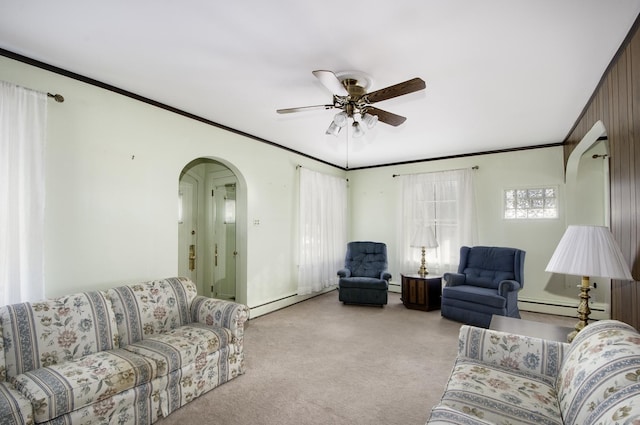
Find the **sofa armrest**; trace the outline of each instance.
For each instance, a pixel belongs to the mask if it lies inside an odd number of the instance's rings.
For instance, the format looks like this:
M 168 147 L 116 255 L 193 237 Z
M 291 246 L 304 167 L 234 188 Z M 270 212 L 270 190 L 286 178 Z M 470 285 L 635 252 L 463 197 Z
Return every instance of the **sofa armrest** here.
M 380 279 L 388 281 L 391 280 L 392 276 L 389 272 L 385 270 L 386 271 L 381 272 L 380 275 Z
M 0 382 L 0 423 L 10 425 L 24 425 L 22 424 L 33 425 L 34 421 L 33 407 L 31 401 L 15 389 L 13 385 L 7 382 Z
M 518 282 L 514 280 L 504 280 L 499 283 L 499 285 L 498 290 L 500 295 L 504 297 L 506 297 L 509 292 L 517 291 L 521 288 L 521 284 Z
M 460 330 L 458 356 L 475 359 L 487 364 L 496 365 L 552 377 L 558 377 L 563 357 L 570 344 L 492 330 L 467 325 L 463 325 Z
M 351 277 L 351 273 L 350 269 L 344 268 L 339 270 L 338 269 L 337 275 L 341 278 Z
M 446 286 L 455 286 L 464 284 L 466 281 L 466 275 L 460 273 L 456 273 L 448 272 L 443 274 L 443 278 L 445 281 Z
M 242 339 L 244 330 L 244 323 L 249 319 L 249 308 L 245 305 L 230 301 L 223 300 L 201 296 L 197 296 L 193 301 L 191 306 L 192 321 L 209 325 L 222 327 L 230 329 L 233 334 L 240 339 Z

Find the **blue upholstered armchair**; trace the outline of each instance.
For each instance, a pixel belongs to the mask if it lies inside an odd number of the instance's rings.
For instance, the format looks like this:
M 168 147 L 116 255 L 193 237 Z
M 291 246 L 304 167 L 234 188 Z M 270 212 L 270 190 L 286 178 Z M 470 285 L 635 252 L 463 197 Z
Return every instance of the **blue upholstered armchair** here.
M 460 263 L 458 267 L 458 273 L 447 273 L 443 275 L 446 285 L 442 290 L 441 316 L 468 324 L 488 328 L 493 314 L 498 315 L 520 318 L 518 307 L 518 292 L 523 286 L 525 251 L 513 248 L 480 246 L 470 247 L 463 246 L 460 250 Z
M 346 304 L 367 304 L 383 306 L 387 304 L 388 281 L 392 278 L 387 269 L 388 265 L 386 244 L 378 242 L 356 241 L 347 243 L 347 251 L 345 259 L 345 266 L 337 272 L 339 279 L 339 300 Z

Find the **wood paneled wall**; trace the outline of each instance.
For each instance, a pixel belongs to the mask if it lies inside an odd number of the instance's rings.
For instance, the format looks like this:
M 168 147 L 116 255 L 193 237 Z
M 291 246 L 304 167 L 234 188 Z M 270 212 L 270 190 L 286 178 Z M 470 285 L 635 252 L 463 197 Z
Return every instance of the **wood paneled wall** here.
M 612 282 L 612 318 L 626 322 L 640 330 L 640 248 L 640 221 L 639 217 L 640 199 L 640 35 L 638 18 L 605 74 L 574 128 L 566 138 L 564 150 L 565 162 L 574 148 L 597 121 L 601 120 L 606 127 L 610 151 L 611 219 L 611 230 L 630 266 L 635 282 L 616 281 Z M 589 205 L 582 205 L 581 208 L 589 208 Z

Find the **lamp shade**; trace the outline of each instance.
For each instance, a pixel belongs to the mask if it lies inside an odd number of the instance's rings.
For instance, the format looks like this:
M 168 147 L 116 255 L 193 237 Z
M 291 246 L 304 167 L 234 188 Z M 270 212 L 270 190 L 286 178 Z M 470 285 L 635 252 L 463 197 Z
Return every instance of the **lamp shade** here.
M 609 229 L 603 226 L 575 225 L 570 225 L 565 232 L 549 262 L 545 270 L 549 272 L 581 276 L 596 277 L 624 280 L 633 280 L 630 270 L 617 243 Z
M 431 226 L 419 226 L 413 236 L 411 243 L 411 247 L 417 247 L 434 248 L 438 247 L 438 243 L 435 237 L 433 229 Z

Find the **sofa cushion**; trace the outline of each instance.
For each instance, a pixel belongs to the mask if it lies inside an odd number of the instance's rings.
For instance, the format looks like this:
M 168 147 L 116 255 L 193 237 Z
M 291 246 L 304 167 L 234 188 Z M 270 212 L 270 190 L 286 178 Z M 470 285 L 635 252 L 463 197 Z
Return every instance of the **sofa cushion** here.
M 445 286 L 443 289 L 443 299 L 458 300 L 481 304 L 496 308 L 506 308 L 506 298 L 499 295 L 496 289 L 486 288 L 477 286 L 463 285 L 459 285 L 457 286 Z
M 463 270 L 466 277 L 466 284 L 488 288 L 497 289 L 501 281 L 506 280 L 514 280 L 514 272 L 495 271 L 477 268 L 467 268 Z
M 386 244 L 378 242 L 362 241 L 357 241 L 353 242 L 349 242 L 347 252 L 345 259 L 345 267 L 351 270 L 351 277 L 359 277 L 380 278 L 381 272 L 386 271 L 387 267 L 387 253 Z
M 554 386 L 555 379 L 548 376 L 496 365 L 464 357 L 458 357 L 440 404 L 454 410 L 490 423 L 557 425 L 563 424 Z
M 118 347 L 118 332 L 111 304 L 103 292 L 91 291 L 33 303 L 28 302 L 0 307 L 0 320 L 2 327 L 7 379 L 28 371 L 51 365 L 76 359 L 86 355 Z
M 565 423 L 586 425 L 592 423 L 587 420 L 591 414 L 599 409 L 599 405 L 622 390 L 640 381 L 640 334 L 631 326 L 615 320 L 603 320 L 589 325 L 579 332 L 569 348 L 559 374 L 557 385 L 558 396 Z M 637 405 L 633 410 L 637 412 Z
M 153 360 L 156 362 L 159 376 L 163 376 L 191 364 L 197 364 L 205 361 L 206 356 L 219 350 L 224 347 L 231 345 L 231 353 L 236 353 L 232 342 L 234 338 L 230 330 L 225 328 L 208 326 L 204 324 L 194 323 L 170 331 L 164 334 L 154 335 L 125 347 L 125 349 Z
M 351 277 L 349 278 L 339 278 L 339 284 L 340 288 L 352 288 L 378 290 L 382 290 L 386 291 L 388 288 L 388 282 L 384 280 L 378 278 L 364 277 Z
M 107 293 L 112 302 L 120 335 L 120 346 L 123 347 L 127 345 L 144 339 L 152 335 L 157 335 L 190 323 L 191 319 L 190 311 L 191 303 L 196 296 L 196 285 L 187 278 L 169 278 L 110 289 Z
M 34 425 L 33 409 L 30 401 L 6 382 L 0 383 L 0 411 L 2 414 L 0 417 L 0 423 L 3 425 L 19 425 L 23 424 Z
M 94 403 L 86 405 L 54 419 L 41 425 L 147 425 L 153 424 L 163 417 L 163 403 L 167 385 L 167 378 L 163 377 L 121 392 L 112 396 L 100 399 Z
M 500 281 L 505 280 L 516 279 L 515 275 L 516 263 L 516 255 L 517 251 L 511 248 L 499 247 L 483 247 L 479 246 L 465 250 L 467 256 L 466 261 L 462 258 L 460 264 L 458 272 L 464 273 L 469 284 L 490 288 L 497 289 Z M 465 269 L 460 270 L 461 266 Z M 464 251 L 461 250 L 461 256 Z
M 36 422 L 44 422 L 91 404 L 111 397 L 124 391 L 149 382 L 156 377 L 157 373 L 155 362 L 123 349 L 116 349 L 92 354 L 70 361 L 45 367 L 27 372 L 14 378 L 15 388 L 32 402 Z
M 484 363 L 547 376 L 556 380 L 566 351 L 570 347 L 567 343 L 515 334 L 494 330 L 464 325 L 460 328 L 459 335 L 458 356 L 470 358 Z
M 244 353 L 231 353 L 232 345 L 228 345 L 194 363 L 190 364 L 167 375 L 168 380 L 167 389 L 167 403 L 162 403 L 168 407 L 167 413 L 172 412 L 212 389 L 244 373 Z M 209 423 L 216 423 L 209 418 Z M 207 418 L 202 418 L 205 424 Z

